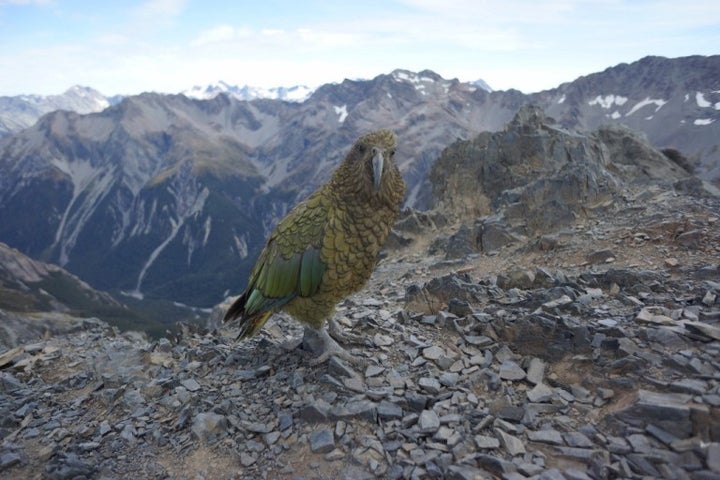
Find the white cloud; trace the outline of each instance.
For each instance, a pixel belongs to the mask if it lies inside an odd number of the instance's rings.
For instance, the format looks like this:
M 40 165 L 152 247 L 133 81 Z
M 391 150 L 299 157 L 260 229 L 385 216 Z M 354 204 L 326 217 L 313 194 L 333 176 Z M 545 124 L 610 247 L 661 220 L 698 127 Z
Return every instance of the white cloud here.
M 191 41 L 191 46 L 199 46 L 216 43 L 230 41 L 237 37 L 236 30 L 234 27 L 227 25 L 219 25 L 208 30 L 202 31 L 195 39 Z
M 228 25 L 218 25 L 199 33 L 189 44 L 193 47 L 200 47 L 211 46 L 214 50 L 211 55 L 217 54 L 216 48 L 222 48 L 226 50 L 242 50 L 245 56 L 265 58 L 269 55 L 284 57 L 292 56 L 293 52 L 306 51 L 312 49 L 339 49 L 352 46 L 358 48 L 368 44 L 368 35 L 358 33 L 308 28 L 288 29 L 270 28 L 252 29 L 245 27 L 235 27 Z
M 111 1 L 101 4 L 106 8 L 78 8 L 75 3 L 44 0 L 0 0 L 0 40 L 13 48 L 0 48 L 0 64 L 15 66 L 0 71 L 0 93 L 57 93 L 78 82 L 108 93 L 135 93 L 143 90 L 178 91 L 192 85 L 220 80 L 267 87 L 298 84 L 316 85 L 348 78 L 369 78 L 401 67 L 415 71 L 430 69 L 447 78 L 484 79 L 494 89 L 517 88 L 527 93 L 554 87 L 563 82 L 624 62 L 632 62 L 648 54 L 674 57 L 694 54 L 715 55 L 720 30 L 710 28 L 720 17 L 720 2 L 691 2 L 680 9 L 670 0 L 635 1 L 627 0 L 551 0 L 540 2 L 521 0 L 395 0 L 356 2 L 295 2 L 280 0 L 271 7 L 254 9 L 214 0 L 193 3 L 188 0 L 139 0 L 135 7 L 122 7 Z M 52 9 L 26 9 L 43 21 L 28 24 L 10 23 L 14 5 L 37 5 L 52 4 Z M 92 22 L 78 18 L 92 13 Z M 3 31 L 3 22 L 16 28 Z

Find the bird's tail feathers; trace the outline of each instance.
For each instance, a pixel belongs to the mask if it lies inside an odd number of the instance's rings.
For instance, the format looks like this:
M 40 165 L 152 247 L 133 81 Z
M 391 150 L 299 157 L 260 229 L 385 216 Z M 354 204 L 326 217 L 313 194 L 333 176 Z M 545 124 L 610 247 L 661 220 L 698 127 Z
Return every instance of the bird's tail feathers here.
M 263 326 L 271 315 L 273 313 L 269 311 L 250 316 L 243 316 L 240 320 L 240 331 L 237 336 L 236 340 L 243 340 L 254 336 Z
M 254 336 L 262 327 L 266 322 L 272 313 L 272 311 L 265 311 L 249 315 L 245 309 L 245 305 L 248 297 L 247 293 L 244 293 L 232 304 L 223 317 L 223 323 L 233 321 L 239 318 L 240 331 L 236 340 L 243 340 Z
M 239 297 L 235 300 L 225 313 L 222 322 L 225 323 L 232 321 L 243 315 L 245 310 L 245 306 L 248 296 L 246 291 Z

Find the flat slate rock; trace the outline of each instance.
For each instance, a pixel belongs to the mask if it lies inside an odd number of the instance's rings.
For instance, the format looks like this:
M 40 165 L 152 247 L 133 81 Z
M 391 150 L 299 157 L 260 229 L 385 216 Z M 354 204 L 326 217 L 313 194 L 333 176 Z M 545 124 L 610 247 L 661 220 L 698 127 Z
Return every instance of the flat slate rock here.
M 418 425 L 421 432 L 426 433 L 433 433 L 437 431 L 440 426 L 440 419 L 437 414 L 434 410 L 423 410 L 420 414 L 418 421 Z
M 526 376 L 526 372 L 515 362 L 511 360 L 505 360 L 500 366 L 498 373 L 501 379 L 506 380 L 510 380 L 515 381 L 524 379 Z
M 315 453 L 328 453 L 335 449 L 335 444 L 333 431 L 330 429 L 322 429 L 317 431 L 311 432 L 309 437 L 311 450 Z

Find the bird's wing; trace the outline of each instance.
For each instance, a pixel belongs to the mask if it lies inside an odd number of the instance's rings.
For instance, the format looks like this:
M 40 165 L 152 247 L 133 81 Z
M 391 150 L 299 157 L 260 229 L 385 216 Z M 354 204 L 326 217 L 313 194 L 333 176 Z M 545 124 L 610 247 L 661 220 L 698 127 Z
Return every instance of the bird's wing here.
M 304 202 L 296 206 L 278 225 L 268 240 L 266 245 L 252 271 L 246 291 L 230 308 L 224 317 L 226 321 L 241 317 L 241 337 L 250 337 L 264 324 L 270 313 L 296 297 L 310 297 L 319 289 L 326 265 L 319 256 L 330 207 L 320 195 L 313 195 Z

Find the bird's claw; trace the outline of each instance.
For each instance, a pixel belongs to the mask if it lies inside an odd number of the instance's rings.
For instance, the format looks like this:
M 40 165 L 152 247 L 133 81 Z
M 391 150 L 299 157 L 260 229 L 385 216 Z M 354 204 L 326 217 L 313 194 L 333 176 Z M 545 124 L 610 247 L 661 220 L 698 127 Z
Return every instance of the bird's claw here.
M 364 339 L 361 336 L 343 332 L 342 328 L 334 318 L 329 318 L 327 322 L 328 326 L 327 330 L 329 335 L 337 342 L 346 345 L 352 344 L 355 345 L 364 345 L 365 343 Z
M 310 360 L 309 365 L 314 366 L 319 365 L 329 360 L 331 356 L 335 356 L 357 366 L 367 366 L 368 362 L 366 359 L 354 356 L 339 345 L 326 329 L 314 330 L 316 329 L 306 328 L 303 344 L 309 346 L 311 350 L 322 352 L 316 357 Z M 321 345 L 317 345 L 318 342 L 308 336 L 315 336 Z

